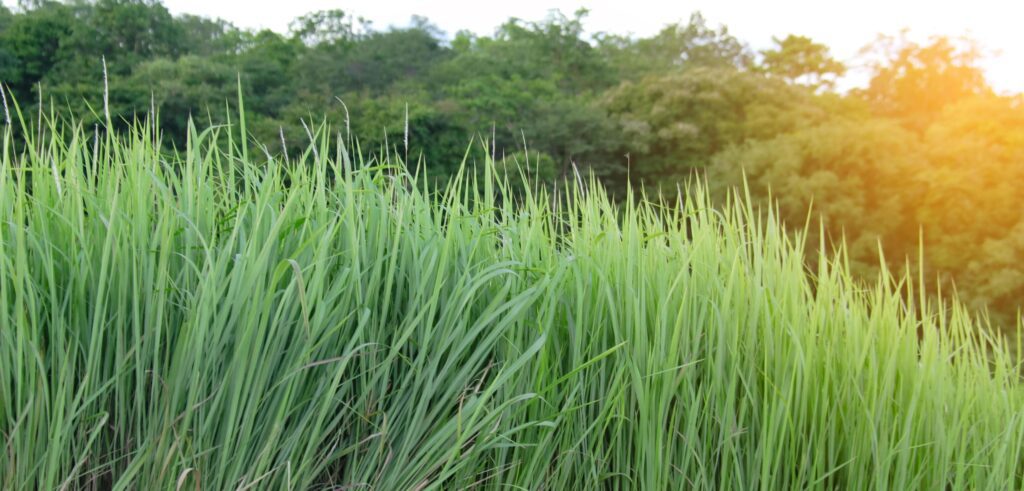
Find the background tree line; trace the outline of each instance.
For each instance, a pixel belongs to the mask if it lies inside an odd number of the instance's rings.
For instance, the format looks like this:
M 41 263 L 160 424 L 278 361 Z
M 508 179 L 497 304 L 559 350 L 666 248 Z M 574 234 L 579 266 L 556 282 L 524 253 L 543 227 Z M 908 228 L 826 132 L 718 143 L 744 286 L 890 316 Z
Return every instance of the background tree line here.
M 528 148 L 532 170 L 550 183 L 569 176 L 574 166 L 599 176 L 612 192 L 621 193 L 627 186 L 671 189 L 695 175 L 706 176 L 716 195 L 723 196 L 746 177 L 754 200 L 776 200 L 787 223 L 802 228 L 811 205 L 830 237 L 845 237 L 852 262 L 866 275 L 876 270 L 879 244 L 897 270 L 924 245 L 924 273 L 957 290 L 973 307 L 989 307 L 1000 324 L 1013 324 L 1024 293 L 1024 217 L 1020 203 L 1024 169 L 1024 98 L 994 92 L 976 65 L 981 51 L 969 41 L 939 37 L 921 45 L 902 35 L 878 38 L 864 50 L 873 75 L 865 88 L 839 93 L 834 86 L 847 68 L 831 56 L 827 47 L 803 36 L 778 37 L 772 48 L 757 53 L 723 27 L 710 26 L 698 13 L 645 39 L 585 31 L 585 11 L 569 16 L 556 12 L 537 22 L 511 18 L 488 37 L 461 31 L 449 37 L 424 18 L 414 18 L 408 27 L 382 29 L 340 10 L 316 12 L 294 20 L 289 34 L 239 29 L 227 22 L 189 15 L 173 16 L 158 0 L 51 1 L 22 1 L 14 11 L 0 7 L 0 79 L 30 114 L 41 99 L 49 109 L 74 115 L 88 125 L 103 97 L 101 58 L 107 59 L 111 113 L 124 121 L 157 105 L 166 144 L 182 146 L 188 117 L 204 122 L 222 123 L 241 80 L 249 127 L 260 141 L 283 143 L 276 151 L 299 151 L 305 144 L 304 122 L 328 121 L 350 125 L 365 151 L 387 151 L 404 143 L 408 123 L 409 159 L 421 159 L 433 175 L 443 177 L 459 166 L 474 135 L 486 135 L 500 156 L 523 157 Z

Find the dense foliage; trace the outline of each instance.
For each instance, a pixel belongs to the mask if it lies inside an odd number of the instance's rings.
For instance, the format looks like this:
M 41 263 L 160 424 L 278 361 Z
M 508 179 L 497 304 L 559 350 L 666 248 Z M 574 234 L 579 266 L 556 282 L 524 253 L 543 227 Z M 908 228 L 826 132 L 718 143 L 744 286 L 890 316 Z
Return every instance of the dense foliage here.
M 596 181 L 579 179 L 549 191 L 510 184 L 483 151 L 472 151 L 469 165 L 443 188 L 404 172 L 401 160 L 360 160 L 324 126 L 311 130 L 315 144 L 287 159 L 247 153 L 244 120 L 230 128 L 189 129 L 181 153 L 162 153 L 149 125 L 121 135 L 78 125 L 50 124 L 47 138 L 16 142 L 5 130 L 0 181 L 0 487 L 12 490 L 59 489 L 902 489 L 1005 490 L 1024 486 L 1024 391 L 1019 380 L 1019 351 L 990 336 L 957 303 L 937 304 L 917 295 L 920 283 L 884 276 L 870 288 L 853 279 L 842 257 L 817 256 L 817 268 L 808 276 L 801 232 L 791 239 L 770 208 L 760 213 L 742 199 L 715 210 L 699 187 L 666 203 L 628 199 L 616 206 Z M 799 149 L 805 140 L 795 137 L 776 144 Z
M 449 36 L 419 17 L 407 27 L 380 30 L 345 11 L 323 11 L 296 19 L 289 34 L 242 31 L 225 22 L 190 16 L 173 17 L 157 0 L 26 1 L 14 12 L 0 8 L 0 78 L 30 116 L 41 101 L 49 111 L 74 114 L 88 126 L 103 120 L 103 56 L 109 71 L 109 108 L 117 122 L 159 107 L 165 147 L 184 147 L 188 115 L 212 125 L 221 123 L 241 77 L 249 129 L 271 154 L 296 156 L 308 141 L 307 128 L 325 118 L 361 137 L 361 149 L 422 161 L 438 179 L 453 174 L 473 136 L 487 135 L 496 155 L 532 157 L 537 177 L 551 184 L 572 177 L 574 167 L 595 174 L 619 200 L 628 184 L 671 191 L 695 174 L 708 176 L 716 200 L 748 176 L 753 201 L 779 200 L 785 223 L 801 228 L 812 202 L 831 241 L 845 235 L 856 271 L 870 279 L 881 244 L 894 270 L 909 262 L 979 309 L 989 305 L 1002 325 L 1013 326 L 1024 290 L 1024 219 L 1018 175 L 1024 173 L 1024 103 L 1020 97 L 994 94 L 975 64 L 981 50 L 967 41 L 939 38 L 920 45 L 900 36 L 878 38 L 863 55 L 874 74 L 865 88 L 838 94 L 833 86 L 847 68 L 832 58 L 827 47 L 797 34 L 776 38 L 774 48 L 756 53 L 723 27 L 712 27 L 699 15 L 641 39 L 585 31 L 585 11 L 567 17 L 557 12 L 537 23 L 512 18 L 488 37 L 462 32 Z M 922 244 L 924 261 L 915 259 Z

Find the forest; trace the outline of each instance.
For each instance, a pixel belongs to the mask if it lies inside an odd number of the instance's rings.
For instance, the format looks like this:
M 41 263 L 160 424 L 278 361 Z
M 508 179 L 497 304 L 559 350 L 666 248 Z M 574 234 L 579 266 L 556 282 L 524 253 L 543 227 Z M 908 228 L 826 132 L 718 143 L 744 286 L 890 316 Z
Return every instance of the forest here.
M 1024 210 L 1019 206 L 1024 168 L 1024 97 L 993 90 L 978 65 L 985 49 L 968 39 L 937 37 L 918 43 L 905 33 L 888 33 L 866 43 L 858 64 L 872 74 L 864 87 L 842 87 L 841 79 L 851 67 L 832 57 L 829 47 L 796 33 L 779 33 L 770 49 L 758 50 L 697 13 L 646 38 L 589 32 L 586 10 L 568 14 L 554 11 L 544 19 L 510 19 L 488 35 L 443 32 L 425 18 L 413 17 L 406 27 L 379 28 L 352 12 L 331 9 L 295 18 L 288 33 L 239 29 L 226 21 L 171 13 L 158 0 L 23 1 L 14 9 L 0 8 L 0 74 L 6 102 L 31 121 L 71 117 L 85 128 L 100 126 L 107 112 L 126 129 L 136 116 L 157 112 L 165 152 L 185 148 L 190 119 L 203 126 L 227 124 L 243 93 L 247 129 L 267 154 L 295 158 L 310 146 L 310 129 L 327 122 L 335 131 L 358 136 L 359 150 L 368 156 L 394 154 L 438 179 L 446 179 L 483 149 L 506 162 L 525 163 L 536 178 L 553 188 L 577 175 L 597 177 L 617 200 L 628 200 L 631 192 L 652 195 L 700 181 L 720 203 L 739 187 L 756 205 L 776 204 L 780 220 L 793 231 L 825 236 L 806 243 L 833 249 L 845 238 L 845 253 L 858 276 L 873 280 L 882 253 L 890 270 L 908 272 L 940 292 L 952 292 L 976 311 L 989 313 L 994 324 L 1013 330 L 1024 293 Z

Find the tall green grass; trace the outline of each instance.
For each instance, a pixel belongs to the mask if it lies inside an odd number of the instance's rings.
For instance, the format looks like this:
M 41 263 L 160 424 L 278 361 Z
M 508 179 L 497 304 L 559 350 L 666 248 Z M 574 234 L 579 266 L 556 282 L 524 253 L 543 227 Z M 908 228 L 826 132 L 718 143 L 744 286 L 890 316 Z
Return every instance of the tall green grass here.
M 286 162 L 247 152 L 234 126 L 190 131 L 187 147 L 168 157 L 145 125 L 118 135 L 51 122 L 39 138 L 5 138 L 0 180 L 0 481 L 2 489 L 759 489 L 1019 489 L 1024 481 L 1024 396 L 1015 362 L 1021 349 L 992 338 L 957 304 L 931 304 L 915 296 L 916 281 L 886 277 L 870 288 L 853 281 L 842 259 L 822 256 L 808 272 L 800 238 L 790 239 L 770 211 L 756 212 L 742 199 L 715 210 L 698 187 L 668 201 L 636 199 L 613 205 L 597 183 L 580 179 L 553 192 L 511 184 L 485 159 L 441 189 L 392 162 L 362 162 L 322 128 L 307 152 Z

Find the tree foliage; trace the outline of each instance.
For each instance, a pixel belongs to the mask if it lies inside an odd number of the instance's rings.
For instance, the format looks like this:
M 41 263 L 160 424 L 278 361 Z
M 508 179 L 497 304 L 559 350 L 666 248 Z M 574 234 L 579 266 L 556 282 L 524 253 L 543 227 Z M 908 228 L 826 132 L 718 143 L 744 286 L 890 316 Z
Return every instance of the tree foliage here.
M 831 57 L 827 46 L 815 42 L 808 37 L 789 34 L 784 38 L 773 37 L 774 48 L 761 52 L 763 68 L 770 74 L 781 77 L 790 83 L 803 83 L 815 88 L 824 86 L 833 87 L 837 77 L 842 76 L 846 71 L 846 67 L 840 62 Z
M 945 107 L 971 96 L 991 92 L 977 63 L 981 55 L 980 48 L 970 40 L 941 37 L 932 38 L 928 44 L 923 45 L 909 40 L 905 32 L 898 36 L 881 36 L 865 49 L 874 73 L 867 88 L 860 92 L 861 96 L 870 101 L 881 114 L 904 119 L 920 130 Z

